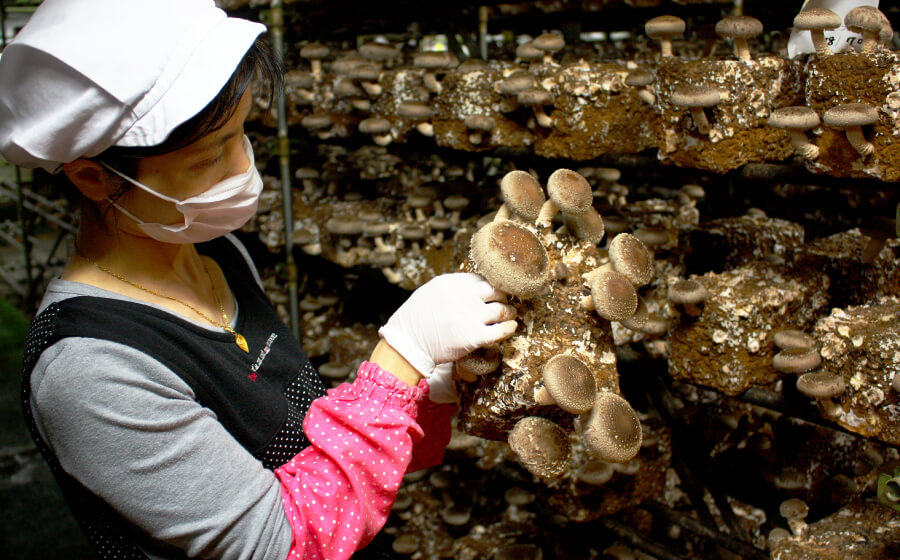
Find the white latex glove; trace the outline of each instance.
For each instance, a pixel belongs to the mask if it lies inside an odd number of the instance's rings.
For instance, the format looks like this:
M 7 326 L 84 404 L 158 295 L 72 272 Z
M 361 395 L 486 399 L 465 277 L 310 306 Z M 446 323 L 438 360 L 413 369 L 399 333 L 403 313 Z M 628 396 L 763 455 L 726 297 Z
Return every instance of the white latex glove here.
M 455 381 L 452 376 L 453 372 L 453 362 L 436 365 L 431 374 L 427 379 L 429 387 L 429 397 L 431 401 L 441 404 L 455 403 L 459 400 Z
M 450 363 L 478 348 L 509 337 L 516 329 L 515 309 L 506 303 L 506 294 L 495 289 L 479 275 L 468 273 L 454 273 L 438 276 L 415 290 L 379 331 L 380 336 L 427 379 L 431 377 L 437 365 Z M 450 386 L 449 368 L 443 368 L 439 373 L 447 376 Z M 433 391 L 438 387 L 432 387 L 432 400 L 436 400 Z

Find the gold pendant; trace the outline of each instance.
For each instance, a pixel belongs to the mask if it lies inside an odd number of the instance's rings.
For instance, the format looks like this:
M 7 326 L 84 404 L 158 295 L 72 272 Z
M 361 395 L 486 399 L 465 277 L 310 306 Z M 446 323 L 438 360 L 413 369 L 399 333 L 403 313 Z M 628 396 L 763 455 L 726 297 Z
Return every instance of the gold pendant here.
M 235 342 L 239 348 L 245 352 L 245 353 L 249 353 L 249 347 L 245 337 L 240 334 L 236 332 L 234 334 L 235 338 Z

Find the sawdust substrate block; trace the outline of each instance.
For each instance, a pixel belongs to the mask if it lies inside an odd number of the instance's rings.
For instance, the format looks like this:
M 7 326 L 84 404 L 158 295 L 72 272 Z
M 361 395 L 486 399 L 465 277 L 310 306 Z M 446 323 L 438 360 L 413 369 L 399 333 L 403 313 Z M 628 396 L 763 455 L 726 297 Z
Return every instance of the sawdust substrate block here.
M 805 330 L 811 328 L 817 318 L 823 315 L 828 302 L 827 293 L 828 277 L 802 269 L 794 269 L 755 260 L 748 265 L 721 273 L 710 272 L 697 278 L 712 295 L 704 302 L 701 315 L 693 319 L 685 315 L 669 332 L 669 371 L 673 378 L 716 389 L 728 395 L 736 395 L 755 385 L 766 385 L 779 379 L 781 375 L 772 367 L 771 360 L 776 351 L 772 339 L 773 333 L 787 328 Z
M 841 509 L 829 516 L 809 525 L 805 533 L 800 537 L 787 538 L 777 544 L 771 552 L 771 560 L 895 560 L 900 557 L 900 513 L 884 506 L 873 503 L 856 502 Z
M 886 297 L 864 305 L 832 310 L 831 315 L 817 322 L 813 335 L 819 344 L 825 370 L 842 376 L 847 386 L 846 392 L 834 399 L 840 406 L 839 414 L 829 418 L 851 431 L 895 445 L 900 445 L 900 396 L 892 387 L 893 378 L 900 374 L 900 297 Z
M 785 220 L 762 216 L 743 215 L 704 222 L 688 234 L 691 255 L 696 259 L 701 259 L 713 270 L 726 270 L 746 265 L 751 261 L 774 257 L 779 258 L 788 263 L 792 262 L 795 254 L 804 243 L 804 226 Z

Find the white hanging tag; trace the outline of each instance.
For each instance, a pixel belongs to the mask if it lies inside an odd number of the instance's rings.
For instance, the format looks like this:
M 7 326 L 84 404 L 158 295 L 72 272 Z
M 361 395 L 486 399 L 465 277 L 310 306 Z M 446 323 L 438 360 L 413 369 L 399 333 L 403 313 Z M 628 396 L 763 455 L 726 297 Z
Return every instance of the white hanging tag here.
M 831 51 L 835 53 L 848 51 L 852 49 L 858 51 L 863 41 L 862 35 L 849 31 L 843 24 L 836 29 L 824 32 L 827 43 Z M 801 9 L 823 8 L 832 10 L 843 20 L 847 12 L 854 8 L 861 6 L 879 7 L 879 0 L 806 0 Z M 808 31 L 793 29 L 788 44 L 788 57 L 792 59 L 804 54 L 814 53 L 815 49 Z

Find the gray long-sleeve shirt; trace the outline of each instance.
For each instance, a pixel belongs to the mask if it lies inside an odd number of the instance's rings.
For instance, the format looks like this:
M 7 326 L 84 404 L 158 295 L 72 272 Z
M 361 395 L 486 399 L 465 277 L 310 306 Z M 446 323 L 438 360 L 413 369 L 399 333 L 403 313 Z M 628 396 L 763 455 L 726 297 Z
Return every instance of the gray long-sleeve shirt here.
M 283 510 L 280 486 L 273 474 L 246 450 L 219 424 L 214 413 L 198 403 L 191 388 L 175 373 L 150 356 L 125 345 L 99 339 L 71 337 L 60 340 L 43 352 L 32 373 L 32 409 L 39 429 L 50 444 L 63 469 L 156 540 L 173 545 L 173 551 L 145 551 L 152 558 L 208 557 L 212 558 L 283 559 L 288 555 L 292 532 Z M 50 283 L 40 308 L 78 295 L 137 301 L 90 285 L 56 279 Z

